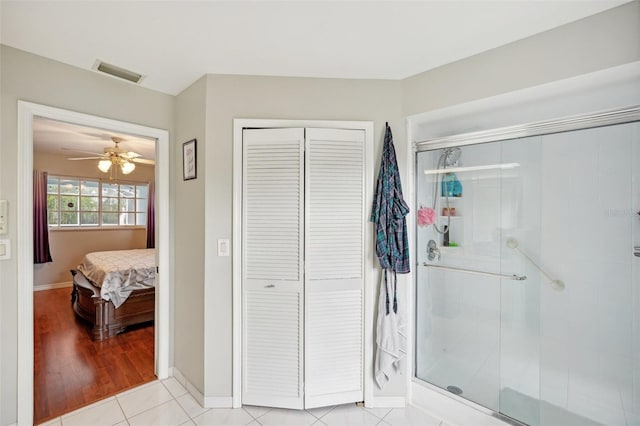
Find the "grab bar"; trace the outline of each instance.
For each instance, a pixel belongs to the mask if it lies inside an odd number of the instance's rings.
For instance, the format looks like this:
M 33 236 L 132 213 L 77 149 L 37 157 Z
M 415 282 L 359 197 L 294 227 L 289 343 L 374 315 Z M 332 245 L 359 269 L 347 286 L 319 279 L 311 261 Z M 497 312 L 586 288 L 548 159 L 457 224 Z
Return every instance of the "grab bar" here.
M 479 275 L 497 277 L 513 280 L 523 281 L 527 279 L 527 277 L 523 275 L 509 274 L 502 274 L 489 272 L 470 269 L 460 268 L 445 266 L 429 264 L 423 261 L 423 266 L 433 268 L 452 271 L 463 272 Z
M 515 238 L 508 238 L 506 241 L 507 246 L 512 249 L 516 251 L 523 257 L 529 261 L 550 283 L 553 289 L 559 291 L 563 291 L 565 287 L 565 283 L 561 280 L 553 278 L 547 273 L 537 264 L 525 253 L 519 248 L 519 241 Z

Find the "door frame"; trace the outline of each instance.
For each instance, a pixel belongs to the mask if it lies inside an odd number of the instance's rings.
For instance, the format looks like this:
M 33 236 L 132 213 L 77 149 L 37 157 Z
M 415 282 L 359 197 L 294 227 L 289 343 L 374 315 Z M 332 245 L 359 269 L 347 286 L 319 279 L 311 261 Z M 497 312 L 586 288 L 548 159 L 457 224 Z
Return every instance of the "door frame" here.
M 363 130 L 365 134 L 365 193 L 364 202 L 365 214 L 372 202 L 374 185 L 373 162 L 374 121 L 289 120 L 269 119 L 233 119 L 233 192 L 232 260 L 232 301 L 232 337 L 232 407 L 237 408 L 242 407 L 242 257 L 242 204 L 243 172 L 242 168 L 243 142 L 243 128 L 330 128 Z M 374 363 L 374 300 L 375 290 L 372 280 L 374 269 L 374 255 L 371 244 L 372 240 L 373 228 L 368 225 L 364 237 L 364 339 L 363 386 L 365 407 L 373 405 Z
M 169 316 L 169 292 L 172 267 L 169 254 L 170 248 L 169 157 L 169 132 L 164 130 L 24 101 L 18 101 L 18 112 L 17 135 L 18 142 L 17 199 L 17 215 L 18 219 L 16 253 L 18 292 L 18 319 L 17 424 L 33 424 L 33 372 L 34 366 L 33 321 L 33 229 L 32 225 L 33 219 L 33 121 L 36 117 L 56 120 L 84 126 L 143 136 L 156 139 L 156 167 L 155 171 L 157 230 L 157 264 L 163 266 L 163 273 L 158 273 L 156 284 L 155 343 L 154 366 L 156 375 L 160 380 L 169 376 L 169 341 L 170 337 Z

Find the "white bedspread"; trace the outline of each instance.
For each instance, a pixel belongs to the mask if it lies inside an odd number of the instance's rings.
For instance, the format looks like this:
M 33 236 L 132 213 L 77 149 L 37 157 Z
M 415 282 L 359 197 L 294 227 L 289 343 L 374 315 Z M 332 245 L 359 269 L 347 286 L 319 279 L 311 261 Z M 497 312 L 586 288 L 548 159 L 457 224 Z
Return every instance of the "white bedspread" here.
M 101 289 L 101 297 L 106 300 L 111 300 L 117 309 L 123 303 L 133 290 L 152 287 L 155 285 L 155 274 L 156 270 L 154 249 L 135 249 L 129 250 L 106 251 L 87 253 L 78 268 L 93 284 Z

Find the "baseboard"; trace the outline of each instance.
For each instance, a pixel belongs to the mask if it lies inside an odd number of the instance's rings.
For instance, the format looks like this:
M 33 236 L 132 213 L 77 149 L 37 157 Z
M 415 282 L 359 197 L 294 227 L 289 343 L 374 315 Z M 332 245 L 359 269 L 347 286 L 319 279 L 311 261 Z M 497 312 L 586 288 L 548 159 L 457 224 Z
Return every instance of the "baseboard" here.
M 232 406 L 233 400 L 232 402 L 232 397 L 205 397 L 204 399 L 205 403 L 204 407 L 209 408 L 233 408 Z
M 380 396 L 378 397 L 374 396 L 372 405 L 367 408 L 402 408 L 406 407 L 407 403 L 405 396 L 387 396 L 389 397 Z
M 65 288 L 69 288 L 73 286 L 73 282 L 71 281 L 66 281 L 68 282 L 63 282 L 48 284 L 33 286 L 33 290 L 34 292 L 39 291 L 56 289 Z
M 191 383 L 186 378 L 178 368 L 174 367 L 170 367 L 169 374 L 175 378 L 179 383 L 183 385 L 186 389 L 203 408 L 232 408 L 233 401 L 231 396 L 227 397 L 206 397 Z
M 187 381 L 185 377 L 178 368 L 174 367 L 170 367 L 169 372 L 170 376 L 174 377 L 181 385 L 186 388 L 186 383 Z

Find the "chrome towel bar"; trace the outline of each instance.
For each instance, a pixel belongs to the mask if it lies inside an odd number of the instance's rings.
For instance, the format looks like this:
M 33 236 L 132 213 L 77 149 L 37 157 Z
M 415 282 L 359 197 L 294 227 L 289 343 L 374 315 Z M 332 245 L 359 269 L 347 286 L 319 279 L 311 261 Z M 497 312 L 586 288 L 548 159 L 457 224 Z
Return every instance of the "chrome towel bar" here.
M 460 268 L 445 266 L 430 264 L 423 262 L 423 266 L 431 268 L 435 268 L 445 270 L 461 272 L 469 273 L 479 275 L 496 277 L 508 279 L 513 280 L 522 281 L 527 279 L 527 277 L 523 275 L 509 274 L 502 274 L 490 272 L 476 270 L 470 269 Z

